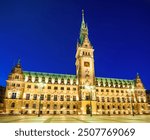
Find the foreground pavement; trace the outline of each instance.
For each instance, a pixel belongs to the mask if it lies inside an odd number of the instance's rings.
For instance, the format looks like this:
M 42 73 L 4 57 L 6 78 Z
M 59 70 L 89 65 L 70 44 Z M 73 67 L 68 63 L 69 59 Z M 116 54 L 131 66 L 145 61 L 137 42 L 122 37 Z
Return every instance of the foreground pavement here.
M 25 115 L 17 116 L 5 115 L 0 115 L 0 123 L 150 123 L 150 115 L 145 115 L 127 116 L 91 116 L 86 116 L 78 115 L 74 116 L 70 115 L 65 116 L 61 115 L 43 116 L 37 117 L 39 116 L 23 116 Z

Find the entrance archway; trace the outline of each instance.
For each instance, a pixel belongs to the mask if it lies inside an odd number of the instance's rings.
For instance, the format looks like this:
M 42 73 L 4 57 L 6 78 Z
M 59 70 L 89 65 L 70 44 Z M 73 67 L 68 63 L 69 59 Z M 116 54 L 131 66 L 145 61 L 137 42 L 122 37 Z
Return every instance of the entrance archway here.
M 86 105 L 86 114 L 91 114 L 90 105 Z

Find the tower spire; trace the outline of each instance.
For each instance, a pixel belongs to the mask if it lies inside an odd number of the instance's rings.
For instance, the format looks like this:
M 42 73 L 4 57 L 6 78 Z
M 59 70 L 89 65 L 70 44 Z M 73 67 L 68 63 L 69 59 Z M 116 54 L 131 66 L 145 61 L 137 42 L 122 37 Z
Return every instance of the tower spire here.
M 84 18 L 84 10 L 82 8 L 82 23 L 86 24 L 85 23 Z
M 86 36 L 88 37 L 88 28 L 86 24 L 85 25 L 84 14 L 84 10 L 82 10 L 82 21 L 80 31 L 80 44 L 82 44 Z

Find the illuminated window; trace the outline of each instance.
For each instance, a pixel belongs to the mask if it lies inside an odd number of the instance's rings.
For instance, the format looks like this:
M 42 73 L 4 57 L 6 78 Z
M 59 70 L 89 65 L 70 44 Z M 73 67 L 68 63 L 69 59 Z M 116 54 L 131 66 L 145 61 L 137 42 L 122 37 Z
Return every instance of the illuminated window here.
M 50 109 L 50 104 L 47 104 L 47 109 Z
M 57 95 L 54 95 L 54 101 L 57 101 Z
M 47 95 L 47 101 L 50 101 L 51 97 L 50 95 Z
M 26 104 L 25 107 L 27 110 L 29 108 L 29 104 Z
M 26 100 L 29 100 L 30 98 L 30 94 L 26 94 Z
M 33 104 L 32 108 L 36 109 L 36 104 Z
M 60 97 L 60 101 L 64 101 L 64 95 L 61 95 Z
M 63 107 L 62 103 L 60 106 L 60 109 L 64 108 Z
M 16 93 L 12 93 L 12 99 L 16 99 Z
M 90 100 L 90 97 L 88 96 L 86 96 L 86 100 Z
M 41 94 L 40 99 L 40 100 L 44 100 L 44 94 Z
M 61 90 L 64 90 L 64 87 L 61 87 Z
M 54 87 L 54 90 L 57 90 L 58 88 L 59 87 Z
M 115 102 L 115 98 L 113 96 L 112 98 L 112 102 Z
M 105 102 L 105 98 L 103 96 L 102 98 L 102 102 Z
M 107 90 L 106 88 L 106 92 L 109 92 L 108 88 Z
M 48 89 L 51 89 L 51 86 L 48 86 Z
M 38 89 L 38 86 L 36 85 L 33 87 L 36 89 Z
M 31 85 L 27 85 L 27 88 L 31 88 Z
M 20 84 L 17 84 L 17 87 L 20 87 Z
M 114 90 L 111 90 L 112 93 L 114 93 Z
M 73 101 L 76 101 L 76 96 L 73 96 Z
M 37 94 L 34 94 L 33 96 L 33 100 L 37 100 Z
M 55 104 L 54 103 L 53 109 L 57 109 L 57 105 Z
M 76 105 L 73 105 L 73 109 L 76 109 Z
M 70 95 L 67 95 L 67 101 L 70 101 Z
M 76 88 L 73 88 L 73 91 L 76 91 Z
M 67 90 L 70 90 L 70 87 L 67 87 Z

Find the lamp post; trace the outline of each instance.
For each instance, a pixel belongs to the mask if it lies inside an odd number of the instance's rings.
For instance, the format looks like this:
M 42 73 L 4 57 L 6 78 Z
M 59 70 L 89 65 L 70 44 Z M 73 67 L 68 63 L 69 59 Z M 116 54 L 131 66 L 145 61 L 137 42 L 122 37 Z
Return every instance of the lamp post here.
M 40 117 L 41 113 L 41 93 L 39 96 L 39 104 L 38 113 L 38 117 Z M 40 92 L 40 94 L 44 86 L 44 84 L 42 83 L 39 84 Z

